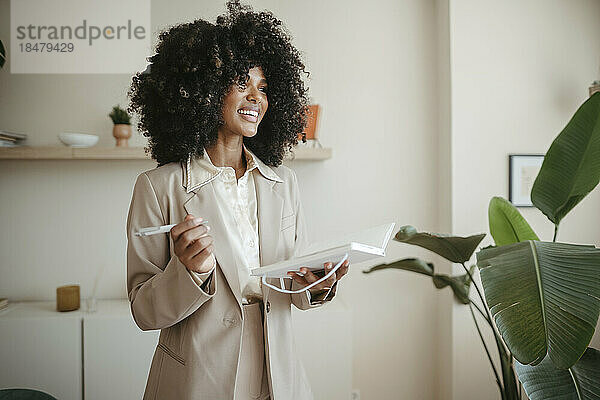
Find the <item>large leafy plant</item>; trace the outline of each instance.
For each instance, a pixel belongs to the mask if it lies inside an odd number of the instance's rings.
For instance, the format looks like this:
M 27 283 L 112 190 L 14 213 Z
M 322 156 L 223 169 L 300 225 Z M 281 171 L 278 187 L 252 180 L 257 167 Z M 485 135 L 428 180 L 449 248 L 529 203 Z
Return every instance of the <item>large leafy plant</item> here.
M 597 186 L 600 180 L 600 93 L 595 93 L 578 110 L 550 147 L 532 189 L 531 198 L 534 206 L 544 213 L 555 226 L 552 242 L 539 241 L 531 229 L 527 232 L 518 230 L 528 224 L 517 210 L 504 220 L 490 214 L 490 229 L 497 245 L 477 252 L 477 261 L 488 307 L 504 341 L 517 361 L 514 366 L 530 400 L 555 398 L 568 399 L 600 399 L 600 351 L 588 347 L 595 330 L 600 311 L 600 249 L 593 246 L 557 242 L 559 224 L 567 214 Z M 507 232 L 519 232 L 511 239 L 505 240 Z
M 600 351 L 589 347 L 600 314 L 600 250 L 594 246 L 557 242 L 559 224 L 573 208 L 597 186 L 600 180 L 600 93 L 595 93 L 577 111 L 571 120 L 550 146 L 532 189 L 532 203 L 555 225 L 553 242 L 541 241 L 526 220 L 512 204 L 500 197 L 492 198 L 489 205 L 489 228 L 495 244 L 479 251 L 476 255 L 484 293 L 472 279 L 472 268 L 465 266 L 484 234 L 466 238 L 417 232 L 413 227 L 402 227 L 396 236 L 396 240 L 426 248 L 463 267 L 465 274 L 457 277 L 435 275 L 432 265 L 417 259 L 406 259 L 376 266 L 365 272 L 391 268 L 408 270 L 432 276 L 437 287 L 444 287 L 435 281 L 447 282 L 461 302 L 469 305 L 474 321 L 495 376 L 502 399 L 521 399 L 521 382 L 530 400 L 555 399 L 600 399 Z M 494 335 L 500 361 L 500 373 L 496 368 L 475 317 L 474 308 L 482 315 Z M 482 303 L 481 308 L 469 298 L 470 283 L 474 286 Z M 515 378 L 515 370 L 519 380 L 518 387 Z
M 467 267 L 467 263 L 471 258 L 477 247 L 485 236 L 483 233 L 465 237 L 419 232 L 413 227 L 408 225 L 400 228 L 394 237 L 395 241 L 418 246 L 429 250 L 452 262 L 461 264 L 465 274 L 454 276 L 435 273 L 433 264 L 417 258 L 406 258 L 391 263 L 377 265 L 365 271 L 367 273 L 385 269 L 393 269 L 410 271 L 425 275 L 430 276 L 435 286 L 439 289 L 450 287 L 459 302 L 468 306 L 475 326 L 495 377 L 500 395 L 503 400 L 521 400 L 521 390 L 518 385 L 513 365 L 513 358 L 493 325 L 490 311 L 485 307 L 482 289 L 473 280 L 475 265 Z M 500 361 L 499 371 L 494 364 L 490 349 L 484 339 L 482 328 L 476 316 L 476 312 L 480 315 L 489 329 L 494 333 L 495 343 Z M 474 286 L 479 297 L 479 304 L 469 297 L 470 286 Z

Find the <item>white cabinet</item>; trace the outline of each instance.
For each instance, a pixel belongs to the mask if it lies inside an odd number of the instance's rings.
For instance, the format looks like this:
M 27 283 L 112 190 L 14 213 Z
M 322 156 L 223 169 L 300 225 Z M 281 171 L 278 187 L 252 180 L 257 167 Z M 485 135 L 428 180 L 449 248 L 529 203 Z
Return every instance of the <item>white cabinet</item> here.
M 153 352 L 158 340 L 159 331 L 143 332 L 136 326 L 130 313 L 127 300 L 102 300 L 97 302 L 97 312 L 91 314 L 81 310 L 66 312 L 56 312 L 54 302 L 26 302 L 9 304 L 9 308 L 0 312 L 0 388 L 30 388 L 44 391 L 60 400 L 141 399 L 143 394 Z
M 61 400 L 129 400 L 142 398 L 151 361 L 158 339 L 159 331 L 141 331 L 134 323 L 127 299 L 117 300 L 99 300 L 96 313 L 88 313 L 82 310 L 61 313 L 55 310 L 55 302 L 27 302 L 10 304 L 8 309 L 0 311 L 0 388 L 20 387 L 37 389 L 48 393 Z M 351 313 L 339 299 L 320 308 L 304 312 L 293 308 L 293 318 L 296 331 L 296 345 L 317 400 L 350 399 L 352 372 L 352 324 Z
M 84 344 L 83 351 L 85 400 L 117 400 L 142 399 L 153 353 L 158 341 L 159 331 L 141 331 L 135 324 L 129 308 L 129 303 L 125 300 L 103 300 L 98 303 L 98 312 L 86 314 L 83 320 L 83 330 Z
M 0 313 L 0 388 L 30 388 L 43 391 L 61 400 L 73 400 L 82 399 L 82 350 L 81 319 L 78 314 L 63 314 L 55 311 L 53 303 L 39 303 L 20 303 L 12 304 Z

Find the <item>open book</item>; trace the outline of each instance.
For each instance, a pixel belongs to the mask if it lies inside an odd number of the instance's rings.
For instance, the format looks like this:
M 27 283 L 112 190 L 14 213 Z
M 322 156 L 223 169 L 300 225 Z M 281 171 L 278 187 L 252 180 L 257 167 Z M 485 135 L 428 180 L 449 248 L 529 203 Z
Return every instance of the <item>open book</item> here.
M 392 222 L 345 235 L 334 240 L 316 243 L 307 247 L 302 255 L 262 267 L 251 270 L 251 276 L 262 276 L 279 278 L 290 277 L 286 272 L 290 271 L 299 272 L 300 267 L 307 267 L 313 272 L 323 270 L 325 262 L 332 262 L 334 266 L 348 253 L 349 264 L 355 264 L 375 258 L 385 256 L 385 250 L 393 232 L 396 223 Z

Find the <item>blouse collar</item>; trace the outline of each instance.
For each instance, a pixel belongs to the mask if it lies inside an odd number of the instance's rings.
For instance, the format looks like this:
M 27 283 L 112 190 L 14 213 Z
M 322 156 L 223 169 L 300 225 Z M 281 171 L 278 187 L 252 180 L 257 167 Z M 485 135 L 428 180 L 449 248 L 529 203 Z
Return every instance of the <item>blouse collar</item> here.
M 215 166 L 210 159 L 204 147 L 202 157 L 189 155 L 187 159 L 184 163 L 183 185 L 188 193 L 197 189 L 216 178 L 222 172 L 224 168 Z M 282 183 L 283 181 L 273 170 L 273 169 L 264 163 L 249 149 L 243 143 L 242 147 L 247 161 L 247 170 L 251 170 L 257 168 L 262 176 L 273 181 Z

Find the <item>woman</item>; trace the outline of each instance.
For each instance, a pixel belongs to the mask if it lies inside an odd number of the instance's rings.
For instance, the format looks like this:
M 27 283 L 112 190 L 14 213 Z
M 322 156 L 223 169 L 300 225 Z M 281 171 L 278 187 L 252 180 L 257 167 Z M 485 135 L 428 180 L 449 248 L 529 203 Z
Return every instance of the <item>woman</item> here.
M 305 122 L 306 93 L 300 74 L 305 68 L 280 23 L 270 12 L 255 13 L 236 2 L 229 2 L 227 14 L 218 17 L 216 25 L 200 20 L 174 27 L 162 33 L 149 69 L 133 77 L 130 111 L 140 114 L 139 128 L 149 139 L 150 150 L 159 167 L 138 175 L 128 214 L 127 285 L 132 314 L 137 325 L 143 330 L 161 329 L 143 399 L 312 399 L 312 394 L 303 369 L 296 355 L 290 316 L 291 304 L 303 310 L 320 306 L 334 297 L 338 280 L 347 273 L 347 261 L 330 278 L 307 290 L 302 289 L 319 278 L 303 267 L 302 274 L 289 273 L 292 279 L 269 279 L 267 283 L 300 293 L 287 294 L 269 289 L 249 273 L 254 268 L 283 260 L 301 252 L 307 243 L 306 225 L 295 172 L 281 164 L 286 149 L 296 144 Z M 133 233 L 143 227 L 176 224 L 168 234 L 139 237 Z M 326 263 L 325 272 L 333 265 Z

